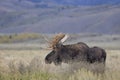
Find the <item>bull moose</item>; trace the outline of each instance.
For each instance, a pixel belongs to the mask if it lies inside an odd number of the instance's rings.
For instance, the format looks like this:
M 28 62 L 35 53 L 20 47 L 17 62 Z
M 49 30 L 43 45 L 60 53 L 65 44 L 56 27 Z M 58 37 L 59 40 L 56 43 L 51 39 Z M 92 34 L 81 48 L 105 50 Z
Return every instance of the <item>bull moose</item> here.
M 88 63 L 101 62 L 105 63 L 106 57 L 106 53 L 104 49 L 97 47 L 89 48 L 88 45 L 82 42 L 79 42 L 75 44 L 63 45 L 63 43 L 67 38 L 68 36 L 64 34 L 60 34 L 56 35 L 53 39 L 50 44 L 50 48 L 52 48 L 52 50 L 45 58 L 45 63 L 50 64 L 53 62 L 55 65 L 60 65 L 62 62 L 67 63 L 74 62 L 87 61 Z

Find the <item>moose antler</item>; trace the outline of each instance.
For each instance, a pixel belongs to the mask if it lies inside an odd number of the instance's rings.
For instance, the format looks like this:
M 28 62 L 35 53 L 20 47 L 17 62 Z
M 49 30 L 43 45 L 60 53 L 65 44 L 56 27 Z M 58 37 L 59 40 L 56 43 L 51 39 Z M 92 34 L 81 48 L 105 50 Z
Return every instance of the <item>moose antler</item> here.
M 61 38 L 61 43 L 64 43 L 67 39 L 69 36 L 67 35 L 66 34 L 62 40 Z
M 62 33 L 57 34 L 54 38 L 53 36 L 53 40 L 50 42 L 50 48 L 54 48 L 56 44 L 61 43 L 59 42 L 63 43 L 67 38 L 68 37 L 65 37 L 66 35 Z M 64 40 L 64 36 L 65 38 Z

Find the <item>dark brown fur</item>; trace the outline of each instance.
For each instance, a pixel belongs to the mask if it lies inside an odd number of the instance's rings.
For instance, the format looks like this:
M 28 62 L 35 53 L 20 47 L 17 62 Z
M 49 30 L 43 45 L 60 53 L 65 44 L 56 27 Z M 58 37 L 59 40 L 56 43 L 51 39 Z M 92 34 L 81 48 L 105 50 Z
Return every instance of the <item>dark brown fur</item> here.
M 57 48 L 52 51 L 45 57 L 45 61 L 47 64 L 51 64 L 52 62 L 56 65 L 63 63 L 61 62 L 67 63 L 76 61 L 74 62 L 85 61 L 86 61 L 90 63 L 98 62 L 99 63 L 104 63 L 105 65 L 106 57 L 106 53 L 104 49 L 98 47 L 94 47 L 90 48 L 84 43 L 80 42 L 80 43 L 69 45 L 61 45 L 57 46 Z
M 64 63 L 75 62 L 86 61 L 90 63 L 91 63 L 97 62 L 102 63 L 100 62 L 105 63 L 106 57 L 106 53 L 104 49 L 97 47 L 95 47 L 89 48 L 85 43 L 81 42 L 74 44 L 67 45 L 63 45 L 63 43 L 67 38 L 68 36 L 64 34 L 60 33 L 60 34 L 55 35 L 50 43 L 50 47 L 52 50 L 45 58 L 45 62 L 49 64 L 53 62 L 55 65 L 61 64 L 63 61 Z
M 61 62 L 67 63 L 77 61 L 77 62 L 82 61 L 87 61 L 87 53 L 89 49 L 89 48 L 85 43 L 81 42 L 80 42 L 76 44 L 67 45 L 57 44 L 56 46 L 51 53 L 48 54 L 45 59 L 45 62 L 48 63 L 54 62 L 56 65 L 59 64 L 61 64 Z
M 97 62 L 101 63 L 101 62 L 105 63 L 106 59 L 106 54 L 105 50 L 99 47 L 91 47 L 93 48 L 89 48 L 88 54 L 87 57 L 87 61 L 91 63 Z

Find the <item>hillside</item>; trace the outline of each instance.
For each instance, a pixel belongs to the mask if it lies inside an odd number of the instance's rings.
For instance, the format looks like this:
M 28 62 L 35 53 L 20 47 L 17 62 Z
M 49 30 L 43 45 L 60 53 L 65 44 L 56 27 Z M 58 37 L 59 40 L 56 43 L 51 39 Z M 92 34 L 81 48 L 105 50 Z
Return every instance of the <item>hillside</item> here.
M 88 6 L 90 5 L 85 6 L 81 6 L 67 5 L 63 4 L 63 2 L 67 4 L 70 1 L 61 0 L 60 3 L 63 5 L 56 5 L 60 2 L 56 2 L 58 0 L 53 0 L 50 2 L 47 0 L 41 0 L 41 2 L 37 0 L 33 1 L 34 0 L 1 0 L 0 3 L 0 33 L 19 33 L 26 32 L 45 33 L 54 33 L 58 32 L 71 33 L 96 33 L 115 34 L 120 34 L 120 14 L 120 6 L 119 4 L 113 5 L 104 5 Z M 117 1 L 119 2 L 119 0 L 118 0 L 114 0 L 116 1 L 111 3 L 117 3 Z M 107 0 L 105 0 L 107 1 L 102 3 L 108 3 Z M 72 0 L 71 0 L 71 4 L 72 2 Z M 80 2 L 77 0 L 76 0 L 76 1 Z M 79 0 L 82 1 L 84 0 Z
M 49 3 L 47 2 L 52 3 L 53 3 L 65 5 L 95 5 L 108 4 L 115 4 L 120 3 L 120 0 L 27 0 L 29 1 L 36 2 L 34 3 L 38 2 L 36 3 L 40 2 Z M 21 1 L 22 1 L 23 0 L 21 0 Z

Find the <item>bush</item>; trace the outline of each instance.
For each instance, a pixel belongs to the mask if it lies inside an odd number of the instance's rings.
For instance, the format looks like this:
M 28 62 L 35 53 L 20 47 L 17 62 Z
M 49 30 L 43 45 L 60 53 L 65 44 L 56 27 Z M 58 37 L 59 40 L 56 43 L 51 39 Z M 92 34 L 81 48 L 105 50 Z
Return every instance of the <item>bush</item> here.
M 19 42 L 31 39 L 37 39 L 43 36 L 41 36 L 41 35 L 33 33 L 20 33 L 22 34 L 18 34 L 4 35 L 0 35 L 0 43 L 6 43 Z

